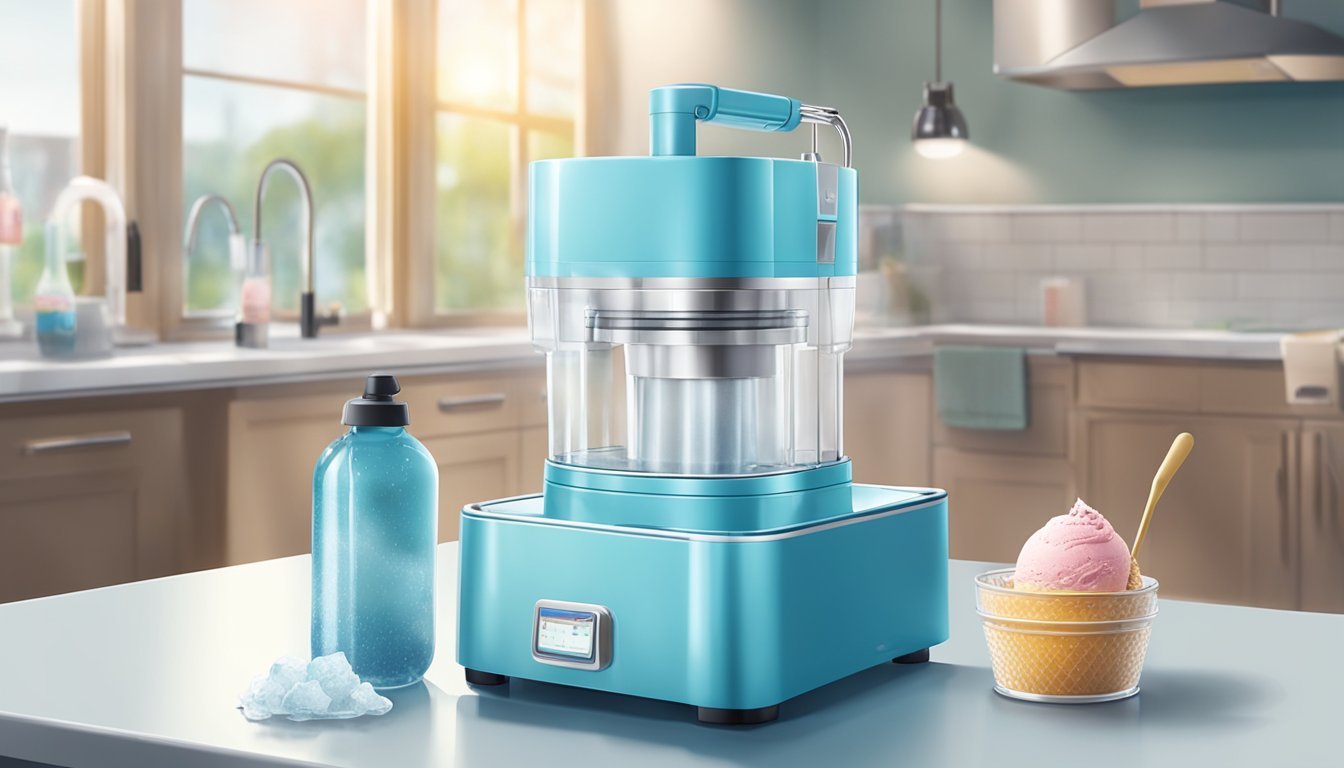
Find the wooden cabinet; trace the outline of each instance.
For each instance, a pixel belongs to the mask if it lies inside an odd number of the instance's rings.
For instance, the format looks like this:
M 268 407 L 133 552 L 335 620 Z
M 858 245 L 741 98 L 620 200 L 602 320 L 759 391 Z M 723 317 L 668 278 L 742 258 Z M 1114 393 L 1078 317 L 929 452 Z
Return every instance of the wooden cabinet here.
M 1300 537 L 1300 608 L 1304 610 L 1344 613 L 1344 424 L 1338 422 L 1308 421 L 1303 424 L 1301 439 Z
M 352 397 L 348 386 L 260 388 L 229 404 L 228 433 L 228 476 L 225 545 L 225 563 L 233 564 L 305 553 L 311 550 L 311 513 L 313 468 L 323 449 L 345 431 L 339 420 L 344 402 Z
M 0 602 L 84 589 L 169 574 L 178 569 L 176 520 L 186 502 L 182 415 L 178 409 L 164 408 L 0 419 L 0 449 L 6 457 L 0 464 Z
M 311 488 L 313 467 L 322 450 L 346 429 L 339 423 L 343 403 L 352 396 L 349 382 L 256 388 L 242 392 L 229 406 L 229 466 L 226 559 L 231 564 L 309 552 L 311 545 Z M 401 396 L 411 408 L 411 432 L 425 444 L 440 468 L 440 540 L 457 540 L 459 512 L 465 503 L 514 495 L 522 491 L 523 472 L 520 468 L 523 424 L 537 421 L 537 401 L 544 390 L 542 374 L 530 371 L 479 375 L 405 377 Z M 539 416 L 544 425 L 544 402 Z
M 850 373 L 845 378 L 844 450 L 853 463 L 854 480 L 858 482 L 888 485 L 927 486 L 932 482 L 930 447 L 932 423 L 932 394 L 931 375 L 926 372 L 881 371 Z
M 477 434 L 422 440 L 439 467 L 439 541 L 454 541 L 458 539 L 461 509 L 468 503 L 492 500 L 517 494 L 519 470 L 519 454 L 517 430 L 499 430 Z
M 1051 516 L 1065 512 L 1076 498 L 1075 469 L 1071 461 L 1074 385 L 1073 363 L 1068 359 L 1042 355 L 1028 356 L 1028 427 L 1023 430 L 977 430 L 949 427 L 933 416 L 933 484 L 949 492 L 949 551 L 953 558 L 1014 562 L 1025 538 Z
M 949 552 L 953 558 L 1002 562 L 1014 562 L 1025 539 L 1051 516 L 1067 511 L 1076 498 L 1073 467 L 1064 459 L 971 453 L 939 446 L 934 453 L 934 485 L 949 491 Z
M 1080 446 L 1081 486 L 1083 497 L 1106 516 L 1129 542 L 1134 534 L 1156 469 L 1175 435 L 1186 430 L 1196 435 L 1196 447 L 1164 495 L 1140 559 L 1145 572 L 1160 580 L 1164 596 L 1219 602 L 1289 608 L 1296 606 L 1298 589 L 1297 504 L 1298 421 L 1280 419 L 1211 417 L 1176 413 L 1087 412 L 1082 417 Z

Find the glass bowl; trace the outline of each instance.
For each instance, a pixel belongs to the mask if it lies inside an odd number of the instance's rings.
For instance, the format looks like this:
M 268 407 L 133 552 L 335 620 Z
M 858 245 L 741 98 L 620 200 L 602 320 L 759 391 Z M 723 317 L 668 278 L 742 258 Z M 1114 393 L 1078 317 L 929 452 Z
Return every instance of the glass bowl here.
M 1091 703 L 1121 699 L 1139 693 L 1138 684 L 1157 607 L 1157 580 L 1144 576 L 1141 589 L 1119 592 L 1042 592 L 1013 590 L 1013 568 L 990 571 L 976 576 L 977 606 L 990 652 L 997 693 L 1014 698 L 1051 703 Z

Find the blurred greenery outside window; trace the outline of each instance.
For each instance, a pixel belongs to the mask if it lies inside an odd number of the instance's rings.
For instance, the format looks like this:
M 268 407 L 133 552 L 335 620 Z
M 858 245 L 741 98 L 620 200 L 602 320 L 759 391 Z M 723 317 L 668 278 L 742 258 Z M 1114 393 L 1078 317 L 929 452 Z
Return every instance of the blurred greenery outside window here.
M 582 61 L 583 1 L 579 0 L 438 0 L 436 28 L 436 198 L 434 310 L 441 315 L 488 310 L 521 311 L 524 305 L 523 260 L 527 199 L 527 165 L 532 160 L 574 156 Z
M 75 0 L 34 3 L 29 0 L 0 0 L 0 124 L 9 127 L 8 151 L 13 184 L 23 209 L 23 240 L 13 255 L 11 288 L 16 307 L 30 307 L 32 295 L 43 268 L 45 243 L 44 224 L 57 195 L 80 170 L 80 88 L 77 13 Z M 81 291 L 85 262 L 79 257 L 77 239 L 70 239 L 72 258 L 67 267 L 75 290 Z M 72 213 L 67 225 L 77 235 L 79 216 Z
M 234 205 L 244 237 L 252 237 L 254 196 L 260 173 L 270 160 L 282 157 L 293 160 L 309 178 L 314 198 L 316 295 L 319 309 L 337 301 L 349 315 L 368 310 L 365 236 L 366 42 L 369 10 L 366 0 L 182 0 L 182 52 L 183 212 L 202 194 L 220 193 Z M 230 263 L 226 219 L 219 209 L 209 207 L 201 217 L 196 248 L 183 265 L 185 316 L 228 316 L 236 308 L 238 279 Z M 272 176 L 262 208 L 263 238 L 270 246 L 274 309 L 282 313 L 297 313 L 302 276 L 301 195 L 291 178 L 281 173 Z

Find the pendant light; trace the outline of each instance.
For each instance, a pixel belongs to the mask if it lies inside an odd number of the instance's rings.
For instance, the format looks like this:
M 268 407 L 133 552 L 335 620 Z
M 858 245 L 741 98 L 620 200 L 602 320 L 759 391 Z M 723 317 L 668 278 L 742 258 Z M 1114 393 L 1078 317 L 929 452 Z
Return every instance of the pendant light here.
M 941 80 L 941 0 L 935 0 L 935 80 L 924 84 L 924 103 L 915 115 L 911 136 L 915 148 L 922 156 L 933 159 L 953 157 L 962 152 L 969 137 L 965 118 L 954 102 L 952 84 Z

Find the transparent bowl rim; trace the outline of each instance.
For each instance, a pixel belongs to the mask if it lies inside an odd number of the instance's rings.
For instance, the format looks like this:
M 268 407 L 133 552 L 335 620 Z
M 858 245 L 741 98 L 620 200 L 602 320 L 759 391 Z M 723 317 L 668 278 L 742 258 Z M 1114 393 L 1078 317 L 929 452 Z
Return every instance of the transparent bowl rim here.
M 1021 591 L 988 583 L 989 578 L 1006 574 L 1011 575 L 1015 573 L 1015 567 L 990 570 L 976 575 L 975 580 L 977 588 L 1002 594 L 1010 594 L 1016 596 L 1024 596 L 1041 595 L 1047 599 L 1060 596 L 1102 598 L 1115 598 L 1150 594 L 1157 591 L 1160 582 L 1149 576 L 1141 576 L 1143 586 L 1139 589 L 1114 592 L 1061 591 L 1040 592 Z
M 1151 625 L 1158 613 L 1156 609 L 1150 613 L 1130 618 L 1098 620 L 1074 620 L 1026 619 L 990 613 L 983 610 L 976 611 L 985 623 L 994 623 L 999 629 L 1024 633 L 1040 633 L 1042 628 L 1065 626 L 1102 627 L 1120 625 L 1135 625 L 1127 628 L 1083 632 L 1077 631 L 1065 631 L 1051 632 L 1047 634 L 1118 634 L 1140 630 Z M 998 625 L 1027 625 L 1025 626 L 1000 626 Z

